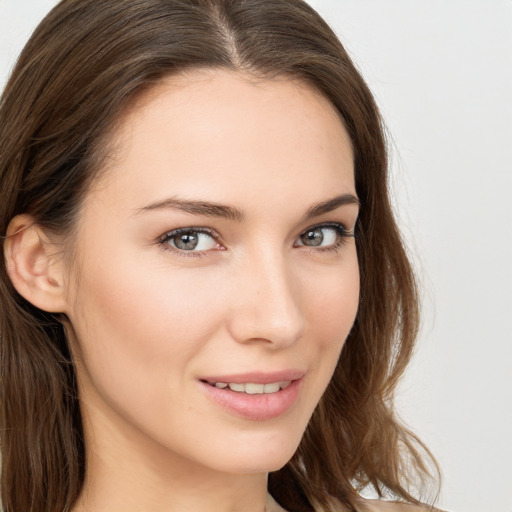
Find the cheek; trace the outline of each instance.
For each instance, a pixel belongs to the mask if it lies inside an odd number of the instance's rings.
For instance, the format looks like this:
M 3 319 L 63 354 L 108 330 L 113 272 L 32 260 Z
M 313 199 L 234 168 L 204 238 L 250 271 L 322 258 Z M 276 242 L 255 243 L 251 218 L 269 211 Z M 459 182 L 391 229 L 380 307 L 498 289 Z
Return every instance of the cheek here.
M 359 303 L 360 281 L 356 252 L 352 252 L 347 257 L 344 265 L 335 270 L 331 269 L 323 274 L 308 277 L 311 285 L 303 284 L 303 289 L 311 290 L 306 301 L 309 319 L 313 326 L 313 332 L 316 332 L 321 344 L 327 347 L 336 346 L 340 349 L 352 326 L 357 313 Z M 314 280 L 315 285 L 311 284 Z
M 312 388 L 311 402 L 316 404 L 325 390 L 335 370 L 343 346 L 356 318 L 359 303 L 360 283 L 359 271 L 355 249 L 347 254 L 344 263 L 335 270 L 331 268 L 323 274 L 309 275 L 307 282 L 302 282 L 302 290 L 310 290 L 303 302 L 305 306 L 305 315 L 308 320 L 309 335 L 302 347 L 304 352 L 309 354 L 314 364 L 314 378 L 315 384 Z
M 222 318 L 215 300 L 213 283 L 205 282 L 204 276 L 196 275 L 193 279 L 188 272 L 170 272 L 169 268 L 150 265 L 150 270 L 134 261 L 116 261 L 111 259 L 108 265 L 89 265 L 87 269 L 82 269 L 82 277 L 74 313 L 70 318 L 77 336 L 77 373 L 81 388 L 82 401 L 88 404 L 87 410 L 97 418 L 99 415 L 123 430 L 132 426 L 167 445 L 170 431 L 173 438 L 179 439 L 181 430 L 174 425 L 181 420 L 176 417 L 176 410 L 189 411 L 193 402 L 190 398 L 190 376 L 194 361 L 217 331 Z
M 102 333 L 102 338 L 111 341 L 121 336 L 125 347 L 131 340 L 144 342 L 146 350 L 150 350 L 153 344 L 160 340 L 167 346 L 172 346 L 171 339 L 180 340 L 194 338 L 195 333 L 208 326 L 213 319 L 213 312 L 206 306 L 214 304 L 215 295 L 211 287 L 207 286 L 197 289 L 199 278 L 194 278 L 185 272 L 171 272 L 165 268 L 156 268 L 151 265 L 138 265 L 136 260 L 131 262 L 125 260 L 105 266 L 89 268 L 81 273 L 84 277 L 80 292 L 77 312 L 82 321 L 89 323 L 87 330 L 93 329 Z M 201 317 L 197 315 L 198 310 L 202 312 Z
M 143 391 L 148 396 L 151 390 L 158 394 L 168 383 L 171 378 L 176 382 L 184 374 L 180 371 L 201 349 L 218 327 L 220 316 L 215 309 L 214 287 L 203 285 L 199 293 L 196 286 L 201 282 L 200 275 L 193 279 L 185 272 L 169 272 L 168 268 L 141 265 L 135 260 L 114 261 L 110 259 L 108 264 L 89 265 L 87 269 L 82 269 L 76 305 L 70 318 L 79 341 L 79 351 L 88 373 L 96 384 L 112 392 L 116 389 L 129 388 L 134 398 Z

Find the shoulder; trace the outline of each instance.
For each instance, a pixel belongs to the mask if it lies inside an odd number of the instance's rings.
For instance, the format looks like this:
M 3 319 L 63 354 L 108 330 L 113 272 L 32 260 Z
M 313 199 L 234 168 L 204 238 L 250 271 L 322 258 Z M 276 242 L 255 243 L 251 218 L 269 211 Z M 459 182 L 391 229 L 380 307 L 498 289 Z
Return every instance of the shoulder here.
M 442 512 L 441 510 L 425 505 L 417 505 L 402 503 L 394 501 L 370 500 L 366 500 L 369 507 L 369 512 Z

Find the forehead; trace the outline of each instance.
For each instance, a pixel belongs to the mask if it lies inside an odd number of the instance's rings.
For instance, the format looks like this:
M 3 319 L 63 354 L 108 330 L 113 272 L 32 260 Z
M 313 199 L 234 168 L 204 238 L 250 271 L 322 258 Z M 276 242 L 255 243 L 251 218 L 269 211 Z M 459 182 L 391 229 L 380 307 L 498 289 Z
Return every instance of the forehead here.
M 222 70 L 197 70 L 170 77 L 136 99 L 117 127 L 112 138 L 114 152 L 103 174 L 109 177 L 106 182 L 124 192 L 126 202 L 142 207 L 146 203 L 171 194 L 194 197 L 207 195 L 215 200 L 234 201 L 241 193 L 247 197 L 280 191 L 281 201 L 286 195 L 291 198 L 317 191 L 319 195 L 334 196 L 333 186 L 339 193 L 354 192 L 353 157 L 350 141 L 338 113 L 324 96 L 305 83 L 287 78 L 264 80 L 245 73 Z

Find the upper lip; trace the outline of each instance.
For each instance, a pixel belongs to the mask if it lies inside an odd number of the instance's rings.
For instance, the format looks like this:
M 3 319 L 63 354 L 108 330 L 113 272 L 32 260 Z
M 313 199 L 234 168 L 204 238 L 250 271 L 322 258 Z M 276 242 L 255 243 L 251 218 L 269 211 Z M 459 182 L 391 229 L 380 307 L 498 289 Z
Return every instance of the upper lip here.
M 287 369 L 283 370 L 269 372 L 257 371 L 241 373 L 202 377 L 200 380 L 212 383 L 222 382 L 225 383 L 245 383 L 268 384 L 278 382 L 298 380 L 305 375 L 304 371 L 296 369 Z

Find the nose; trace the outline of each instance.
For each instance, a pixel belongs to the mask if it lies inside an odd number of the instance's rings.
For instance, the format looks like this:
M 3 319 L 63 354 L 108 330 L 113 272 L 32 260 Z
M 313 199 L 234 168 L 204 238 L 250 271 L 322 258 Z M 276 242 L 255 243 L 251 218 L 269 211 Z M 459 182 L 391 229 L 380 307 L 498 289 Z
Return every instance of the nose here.
M 234 286 L 232 290 L 230 314 L 228 321 L 228 328 L 232 337 L 240 343 L 262 342 L 275 349 L 287 347 L 299 339 L 303 334 L 305 322 L 300 302 L 300 285 L 293 275 L 293 269 L 281 254 L 260 254 L 256 257 L 244 262 L 235 272 Z

